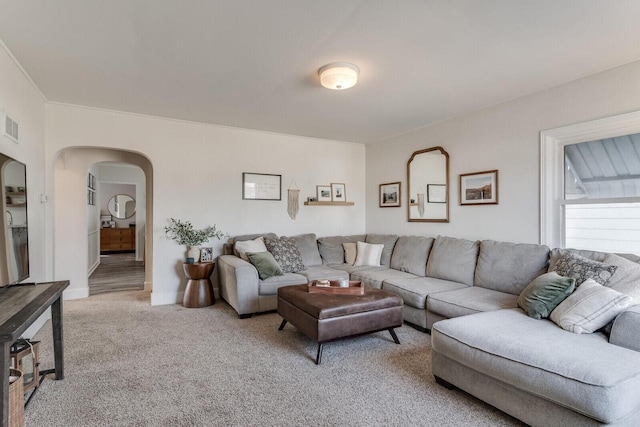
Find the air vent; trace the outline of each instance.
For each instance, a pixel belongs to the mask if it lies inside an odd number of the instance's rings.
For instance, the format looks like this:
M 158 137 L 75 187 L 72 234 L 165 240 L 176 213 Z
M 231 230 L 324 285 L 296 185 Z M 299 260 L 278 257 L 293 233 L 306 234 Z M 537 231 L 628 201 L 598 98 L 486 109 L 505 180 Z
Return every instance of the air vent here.
M 5 123 L 4 132 L 5 136 L 17 143 L 19 138 L 19 127 L 18 123 L 13 120 L 9 115 L 5 114 Z

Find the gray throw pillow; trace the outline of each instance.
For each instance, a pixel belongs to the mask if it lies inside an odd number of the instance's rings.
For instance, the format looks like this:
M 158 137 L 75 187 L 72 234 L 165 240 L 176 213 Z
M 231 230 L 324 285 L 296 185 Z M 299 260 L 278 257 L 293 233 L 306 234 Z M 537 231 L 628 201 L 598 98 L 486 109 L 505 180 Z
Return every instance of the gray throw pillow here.
M 292 238 L 282 237 L 278 239 L 265 238 L 264 242 L 267 249 L 273 256 L 284 273 L 294 273 L 305 269 L 298 249 L 296 240 Z
M 251 252 L 247 252 L 246 254 L 249 260 L 255 267 L 261 280 L 265 280 L 271 277 L 278 276 L 282 276 L 283 274 L 278 264 L 272 254 L 268 252 L 259 252 L 255 253 Z
M 549 317 L 550 313 L 565 299 L 575 290 L 575 279 L 561 276 L 554 272 L 549 272 L 541 275 L 528 284 L 518 297 L 517 301 L 517 305 L 525 311 L 529 317 L 539 319 Z
M 560 257 L 554 266 L 554 270 L 561 276 L 573 278 L 576 280 L 575 286 L 578 287 L 588 279 L 592 279 L 602 285 L 606 285 L 614 274 L 618 267 L 613 265 L 607 264 L 589 259 L 571 252 L 567 252 Z

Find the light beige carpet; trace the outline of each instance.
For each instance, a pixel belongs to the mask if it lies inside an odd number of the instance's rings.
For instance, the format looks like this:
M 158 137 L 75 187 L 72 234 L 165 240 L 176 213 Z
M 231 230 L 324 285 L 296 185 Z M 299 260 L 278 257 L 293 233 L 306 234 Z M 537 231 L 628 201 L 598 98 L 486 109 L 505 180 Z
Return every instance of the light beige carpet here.
M 26 411 L 27 426 L 380 426 L 505 426 L 520 425 L 517 421 L 478 400 L 459 391 L 450 391 L 436 384 L 430 372 L 430 336 L 405 325 L 397 330 L 401 345 L 394 344 L 389 334 L 384 332 L 325 345 L 322 365 L 314 365 L 316 345 L 289 324 L 279 333 L 280 318 L 275 312 L 241 320 L 227 304 L 218 300 L 214 306 L 200 309 L 186 309 L 179 305 L 150 307 L 147 293 L 139 291 L 102 294 L 84 300 L 64 301 L 65 377 L 63 381 L 46 380 Z M 44 369 L 52 366 L 51 326 L 49 322 L 35 338 L 43 340 L 41 361 Z

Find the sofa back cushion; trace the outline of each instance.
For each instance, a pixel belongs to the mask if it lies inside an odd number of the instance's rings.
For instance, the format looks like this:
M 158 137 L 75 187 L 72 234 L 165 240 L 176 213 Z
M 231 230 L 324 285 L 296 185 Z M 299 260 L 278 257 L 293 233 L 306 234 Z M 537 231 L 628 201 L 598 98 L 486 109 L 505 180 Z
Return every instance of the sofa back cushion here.
M 433 245 L 428 259 L 426 271 L 426 276 L 463 283 L 473 287 L 474 276 L 480 243 L 467 240 L 443 236 L 438 236 Z
M 604 262 L 606 257 L 611 253 L 595 251 L 587 250 L 583 250 L 568 248 L 553 248 L 550 253 L 550 261 L 548 271 L 555 271 L 555 265 L 560 258 L 561 257 L 568 252 L 577 254 L 583 257 L 600 262 Z M 616 255 L 636 263 L 640 263 L 640 256 L 632 254 L 616 254 Z
M 380 265 L 385 266 L 390 266 L 391 257 L 396 243 L 398 239 L 398 235 L 372 234 L 368 234 L 365 241 L 366 243 L 375 244 L 383 244 L 384 247 L 380 261 Z
M 350 236 L 338 236 L 322 237 L 317 240 L 319 252 L 321 256 L 323 264 L 343 264 L 345 261 L 343 243 L 348 242 L 356 243 L 359 241 L 365 241 L 365 235 L 352 235 Z
M 321 265 L 322 261 L 318 248 L 316 234 L 310 233 L 289 237 L 296 241 L 303 264 L 307 267 Z
M 485 240 L 481 242 L 475 274 L 474 285 L 498 291 L 519 295 L 527 285 L 539 276 L 547 272 L 550 251 L 547 246 L 535 244 L 518 244 Z
M 414 274 L 423 277 L 426 275 L 426 266 L 429 253 L 435 239 L 430 237 L 416 236 L 400 236 L 397 241 L 391 257 L 390 267 L 393 269 Z

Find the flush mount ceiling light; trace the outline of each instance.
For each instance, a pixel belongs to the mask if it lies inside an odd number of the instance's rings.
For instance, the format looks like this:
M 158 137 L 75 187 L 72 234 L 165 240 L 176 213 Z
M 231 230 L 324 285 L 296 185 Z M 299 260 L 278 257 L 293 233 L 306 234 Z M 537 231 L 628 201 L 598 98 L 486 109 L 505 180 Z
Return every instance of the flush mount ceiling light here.
M 328 64 L 319 69 L 318 73 L 320 77 L 321 85 L 326 88 L 334 90 L 344 90 L 353 87 L 357 82 L 358 75 L 359 71 L 358 67 L 352 64 L 343 62 L 338 62 L 334 63 Z

